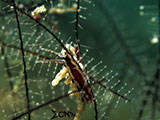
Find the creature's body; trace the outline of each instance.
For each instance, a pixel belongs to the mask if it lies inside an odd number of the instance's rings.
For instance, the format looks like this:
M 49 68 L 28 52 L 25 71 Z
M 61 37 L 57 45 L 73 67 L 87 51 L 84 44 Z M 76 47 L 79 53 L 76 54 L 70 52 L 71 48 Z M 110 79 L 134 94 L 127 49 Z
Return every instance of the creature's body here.
M 68 44 L 67 43 L 66 47 L 70 53 L 70 54 L 64 50 L 62 50 L 62 56 L 65 61 L 65 62 L 61 71 L 57 74 L 55 78 L 52 82 L 52 85 L 55 86 L 58 84 L 61 79 L 67 76 L 67 80 L 65 82 L 66 85 L 69 84 L 71 85 L 70 92 L 74 91 L 75 90 L 79 90 L 79 92 L 71 94 L 77 96 L 77 101 L 79 113 L 77 113 L 76 118 L 75 116 L 74 120 L 79 120 L 80 116 L 84 109 L 86 103 L 90 102 L 94 103 L 93 100 L 93 96 L 91 87 L 88 82 L 89 77 L 88 76 L 85 71 L 85 69 L 80 59 L 80 54 L 78 50 L 78 48 L 75 48 Z

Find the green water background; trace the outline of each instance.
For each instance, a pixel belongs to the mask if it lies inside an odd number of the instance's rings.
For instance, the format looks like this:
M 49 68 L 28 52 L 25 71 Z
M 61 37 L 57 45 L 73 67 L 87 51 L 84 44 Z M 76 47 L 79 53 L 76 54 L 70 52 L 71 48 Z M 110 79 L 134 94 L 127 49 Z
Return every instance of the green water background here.
M 145 80 L 150 81 L 154 80 L 154 74 L 156 70 L 157 66 L 158 56 L 158 44 L 151 44 L 150 40 L 153 38 L 153 35 L 158 33 L 158 0 L 147 0 L 141 1 L 137 0 L 133 1 L 129 0 L 100 0 L 93 0 L 91 4 L 86 3 L 82 3 L 82 6 L 84 6 L 88 9 L 85 11 L 82 10 L 82 14 L 88 19 L 84 20 L 80 20 L 80 23 L 84 29 L 79 31 L 81 47 L 86 46 L 89 50 L 89 56 L 93 57 L 96 62 L 102 60 L 104 65 L 107 65 L 109 69 L 115 70 L 119 74 L 117 78 L 124 82 L 128 83 L 127 89 L 135 88 L 129 97 L 130 98 L 135 100 L 131 103 L 125 103 L 121 101 L 118 108 L 114 108 L 110 111 L 105 111 L 108 115 L 108 120 L 136 120 L 139 111 L 142 105 L 142 101 L 145 95 L 145 91 L 150 88 L 145 84 Z M 73 18 L 70 17 L 74 14 L 69 12 L 69 14 L 59 15 L 55 15 L 54 17 L 58 22 L 58 28 L 62 35 L 61 37 L 65 40 L 70 36 L 72 36 L 72 40 L 74 40 L 74 34 L 73 30 L 74 28 L 74 24 L 70 24 L 70 22 Z M 152 107 L 151 100 L 151 96 L 146 98 L 150 100 L 150 101 L 144 112 L 143 120 L 151 120 L 151 115 Z M 1 88 L 6 89 L 8 85 L 8 82 L 4 81 L 5 75 L 3 60 L 1 60 L 0 63 L 2 69 L 0 70 L 1 74 Z M 144 16 L 140 16 L 140 11 L 139 7 L 143 4 L 145 7 L 144 12 Z M 158 108 L 155 120 L 160 119 L 160 114 Z M 151 17 L 156 17 L 156 23 L 151 22 Z M 145 74 L 145 79 L 140 71 L 142 70 Z M 86 115 L 90 113 L 90 111 L 83 113 Z M 137 61 L 140 66 L 137 66 L 137 63 L 134 61 Z M 3 36 L 3 31 L 1 31 L 1 36 Z M 36 76 L 36 72 L 31 74 Z M 36 86 L 31 85 L 32 89 Z M 39 119 L 41 113 L 39 110 Z M 86 117 L 83 119 L 91 119 Z M 156 105 L 159 106 L 159 103 Z M 45 87 L 46 91 L 48 91 Z

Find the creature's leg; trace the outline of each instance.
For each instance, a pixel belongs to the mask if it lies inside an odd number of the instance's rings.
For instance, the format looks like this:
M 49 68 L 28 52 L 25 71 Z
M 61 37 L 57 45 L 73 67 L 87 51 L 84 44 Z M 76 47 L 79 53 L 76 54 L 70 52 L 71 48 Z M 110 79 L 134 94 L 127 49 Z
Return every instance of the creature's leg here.
M 61 79 L 62 81 L 62 77 L 63 78 L 67 75 L 68 71 L 68 68 L 64 67 L 63 67 L 61 71 L 57 74 L 55 78 L 52 82 L 52 86 L 56 86 L 59 82 Z
M 66 85 L 71 84 L 72 84 L 72 80 L 71 76 L 67 75 L 69 76 L 67 80 L 65 82 Z
M 60 58 L 62 58 L 59 53 L 56 52 L 49 49 L 44 48 L 40 47 L 41 50 L 49 53 L 57 56 Z
M 78 105 L 77 110 L 78 108 L 78 112 L 75 117 L 74 120 L 79 120 L 81 115 L 85 108 L 86 103 L 84 102 L 82 102 L 82 103 Z

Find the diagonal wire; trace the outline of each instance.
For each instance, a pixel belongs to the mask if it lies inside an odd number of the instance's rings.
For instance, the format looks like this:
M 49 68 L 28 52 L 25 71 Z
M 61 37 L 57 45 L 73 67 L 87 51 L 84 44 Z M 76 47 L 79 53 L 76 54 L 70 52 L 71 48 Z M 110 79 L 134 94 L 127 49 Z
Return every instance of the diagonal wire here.
M 50 30 L 43 24 L 39 21 L 35 19 L 30 15 L 21 9 L 17 7 L 14 5 L 15 6 L 13 7 L 21 13 L 25 15 L 30 18 L 30 19 L 34 21 L 40 26 L 43 28 L 50 34 L 54 37 L 63 49 L 70 55 L 72 59 L 76 62 L 69 50 L 68 50 L 62 42 L 58 37 L 59 36 L 54 35 L 56 34 L 54 33 Z M 11 5 L 12 6 L 13 6 L 13 2 L 12 4 L 9 0 L 2 0 L 2 1 L 7 3 Z M 80 64 L 77 64 L 79 68 L 80 69 L 81 69 L 79 65 Z
M 56 98 L 49 101 L 34 108 L 30 109 L 31 110 L 23 113 L 22 113 L 19 115 L 13 118 L 12 120 L 16 120 L 19 119 L 25 115 L 32 112 L 37 110 L 52 103 L 57 101 L 63 98 L 67 97 L 72 94 L 80 91 L 78 90 L 74 90 L 76 91 L 73 91 L 69 93 Z
M 57 40 L 61 47 L 65 49 L 67 52 L 67 53 L 71 54 L 70 53 L 63 43 L 62 42 L 58 37 L 59 36 L 54 35 L 56 34 L 51 31 L 44 25 L 39 21 L 35 19 L 30 15 L 21 9 L 16 6 L 14 6 L 16 10 L 17 10 L 21 13 L 25 15 L 30 18 L 30 19 L 34 21 L 43 28 Z M 13 6 L 13 2 L 12 4 L 9 0 L 2 0 L 2 1 L 7 3 L 11 5 L 12 6 Z
M 69 92 L 69 93 L 56 98 L 44 103 L 45 104 L 42 104 L 38 106 L 31 109 L 29 110 L 31 111 L 28 111 L 24 112 L 17 116 L 12 119 L 12 120 L 16 120 L 19 119 L 25 115 L 32 112 L 37 110 L 50 104 L 52 104 L 52 103 L 57 101 L 61 99 L 69 96 L 74 93 L 82 91 L 80 90 L 75 90 L 71 92 Z M 99 83 L 100 82 L 104 81 L 105 80 L 99 80 L 101 81 L 96 81 L 90 85 L 87 86 L 92 86 Z M 95 117 L 96 119 L 97 120 L 98 120 L 98 116 L 97 113 Z M 97 107 L 97 104 L 95 104 L 95 107 Z M 97 112 L 98 114 L 98 111 Z
M 80 8 L 80 0 L 77 0 L 77 5 L 76 16 L 75 20 L 76 19 L 75 27 L 75 31 L 76 43 L 78 44 L 79 50 L 80 48 L 79 35 L 78 24 L 79 26 L 79 13 L 81 9 Z
M 15 1 L 13 0 L 12 1 L 14 7 L 15 17 L 16 15 L 17 26 L 19 34 L 20 43 L 22 56 L 23 61 L 24 71 L 25 85 L 26 92 L 27 106 L 28 111 L 30 111 L 30 106 L 29 94 L 29 90 L 27 80 L 28 79 L 27 74 L 26 68 L 25 57 L 23 45 L 23 42 L 21 33 L 21 29 L 19 20 L 17 11 L 15 5 Z M 30 112 L 28 114 L 28 120 L 31 120 Z

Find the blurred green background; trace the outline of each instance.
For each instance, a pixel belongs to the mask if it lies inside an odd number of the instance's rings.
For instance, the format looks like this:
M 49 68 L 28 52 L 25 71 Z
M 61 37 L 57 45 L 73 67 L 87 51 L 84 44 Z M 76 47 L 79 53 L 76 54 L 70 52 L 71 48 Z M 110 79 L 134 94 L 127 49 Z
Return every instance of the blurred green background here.
M 80 15 L 85 16 L 78 21 L 82 28 L 79 28 L 79 35 L 82 55 L 85 51 L 85 48 L 89 50 L 84 61 L 87 62 L 90 58 L 94 58 L 94 62 L 89 65 L 89 69 L 100 61 L 103 61 L 99 68 L 95 69 L 91 74 L 95 74 L 107 64 L 107 70 L 102 72 L 95 79 L 99 79 L 112 69 L 115 72 L 108 77 L 112 77 L 115 73 L 119 73 L 109 85 L 112 86 L 117 80 L 121 80 L 120 84 L 113 89 L 117 92 L 126 82 L 127 85 L 120 94 L 125 94 L 133 88 L 134 89 L 127 97 L 133 101 L 126 104 L 123 98 L 115 109 L 117 97 L 110 99 L 108 104 L 105 96 L 109 94 L 105 89 L 101 90 L 98 85 L 93 88 L 96 94 L 99 113 L 99 119 L 104 120 L 160 120 L 160 92 L 159 90 L 160 86 L 159 69 L 160 63 L 157 62 L 160 60 L 159 28 L 159 0 L 90 0 L 83 0 L 79 3 L 82 7 Z M 22 60 L 21 51 L 1 45 L 0 76 L 0 119 L 4 120 L 8 120 L 26 110 L 26 103 Z M 64 94 L 68 92 L 69 86 L 64 85 L 64 80 L 57 86 L 54 89 L 51 85 L 51 82 L 54 78 L 61 68 L 61 64 L 56 68 L 56 64 L 35 64 L 37 60 L 44 61 L 43 59 L 38 59 L 29 53 L 26 53 L 27 72 L 28 74 L 29 92 L 31 103 L 31 108 Z M 51 36 L 41 27 L 25 16 L 18 12 L 22 31 L 22 36 L 24 43 L 24 48 L 50 57 L 57 58 L 44 51 L 40 50 L 39 46 L 59 52 L 62 49 L 55 40 L 50 41 Z M 69 42 L 75 42 L 75 26 L 74 22 L 75 16 L 75 12 L 65 12 L 64 14 L 54 13 L 50 14 L 47 12 L 41 14 L 41 18 L 37 19 L 59 36 L 65 43 L 70 38 Z M 18 37 L 15 15 L 12 8 L 2 1 L 0 1 L 0 41 L 9 44 L 20 47 Z M 64 110 L 68 111 L 68 109 L 76 113 L 77 108 L 76 103 L 76 98 L 70 99 L 69 97 L 36 111 L 32 113 L 32 120 L 41 120 L 50 119 L 52 115 L 51 109 L 58 111 Z M 38 6 L 42 5 L 38 3 L 43 3 L 48 10 L 52 8 L 58 8 L 62 9 L 71 8 L 75 1 L 73 0 L 52 0 L 48 1 L 34 0 L 17 0 L 16 5 L 21 8 L 29 14 Z M 94 120 L 94 112 L 93 105 L 87 105 L 86 109 L 83 113 L 82 120 Z M 57 120 L 65 120 L 70 118 L 65 117 L 63 118 L 57 118 Z M 9 83 L 13 83 L 13 91 L 11 90 Z M 27 116 L 26 116 L 20 119 L 27 119 Z M 11 71 L 11 76 L 7 73 Z M 59 3 L 64 2 L 64 5 Z M 101 94 L 107 92 L 105 95 Z

